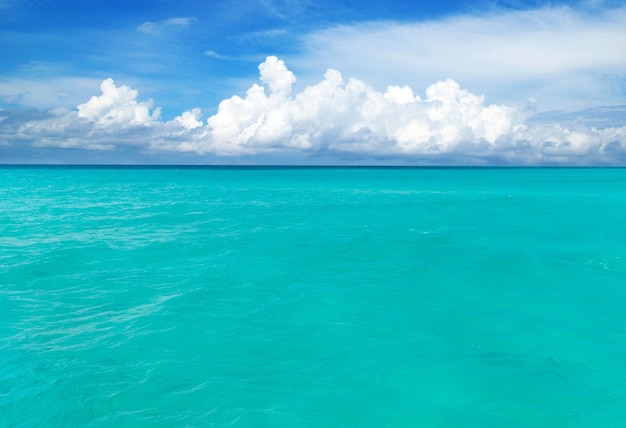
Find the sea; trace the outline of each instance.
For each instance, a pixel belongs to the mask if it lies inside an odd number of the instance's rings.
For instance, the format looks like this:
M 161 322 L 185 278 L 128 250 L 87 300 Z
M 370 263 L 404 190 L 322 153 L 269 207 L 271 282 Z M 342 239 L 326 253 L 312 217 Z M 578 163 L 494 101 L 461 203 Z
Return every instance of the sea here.
M 626 168 L 185 167 L 0 166 L 0 427 L 626 427 Z

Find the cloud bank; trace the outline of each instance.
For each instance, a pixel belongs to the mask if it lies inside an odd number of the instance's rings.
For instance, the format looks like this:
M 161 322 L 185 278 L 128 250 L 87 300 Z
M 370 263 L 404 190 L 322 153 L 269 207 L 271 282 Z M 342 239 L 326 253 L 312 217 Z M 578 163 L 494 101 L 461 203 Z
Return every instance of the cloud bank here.
M 252 85 L 243 96 L 236 95 L 222 101 L 215 114 L 204 121 L 200 109 L 189 110 L 169 121 L 162 120 L 152 101 L 140 101 L 138 91 L 108 79 L 102 82 L 100 95 L 94 96 L 74 110 L 53 110 L 19 121 L 8 111 L 0 111 L 0 140 L 9 145 L 123 151 L 130 148 L 148 153 L 185 152 L 200 155 L 224 156 L 224 163 L 236 156 L 272 155 L 285 156 L 292 154 L 312 158 L 321 155 L 337 159 L 360 159 L 362 163 L 374 163 L 381 158 L 395 158 L 403 163 L 436 164 L 620 164 L 626 160 L 626 126 L 589 126 L 582 119 L 558 123 L 558 117 L 551 120 L 536 120 L 533 105 L 522 108 L 488 103 L 484 96 L 473 94 L 451 79 L 434 82 L 420 95 L 410 86 L 390 86 L 382 93 L 360 79 L 343 77 L 339 70 L 327 69 L 322 80 L 295 92 L 296 77 L 279 58 L 270 55 L 259 67 L 259 82 Z

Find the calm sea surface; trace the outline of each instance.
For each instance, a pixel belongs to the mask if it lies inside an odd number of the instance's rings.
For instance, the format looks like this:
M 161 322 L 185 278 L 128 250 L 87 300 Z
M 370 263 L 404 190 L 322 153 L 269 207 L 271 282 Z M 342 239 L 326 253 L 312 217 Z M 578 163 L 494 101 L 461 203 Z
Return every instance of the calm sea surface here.
M 447 169 L 321 168 L 0 168 L 0 427 L 178 427 L 182 426 L 291 427 L 618 427 L 626 422 L 626 169 Z

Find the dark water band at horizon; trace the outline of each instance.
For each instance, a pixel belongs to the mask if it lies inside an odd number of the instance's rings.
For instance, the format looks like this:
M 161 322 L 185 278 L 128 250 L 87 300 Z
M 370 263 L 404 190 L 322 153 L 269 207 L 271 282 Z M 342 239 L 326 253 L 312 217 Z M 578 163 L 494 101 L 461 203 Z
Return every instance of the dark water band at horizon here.
M 626 418 L 626 366 L 626 170 L 611 168 L 378 168 L 174 167 L 0 168 L 0 426 L 257 426 L 280 427 L 360 426 L 515 427 L 540 426 L 620 426 Z
M 512 170 L 517 169 L 624 169 L 626 166 L 618 165 L 590 165 L 586 166 L 574 165 L 378 165 L 374 164 L 368 165 L 318 165 L 248 164 L 237 165 L 233 164 L 55 164 L 24 163 L 14 164 L 0 164 L 0 169 L 127 169 L 231 169 L 235 170 L 240 169 L 338 169 L 409 169 L 442 170 L 459 169 L 463 170 L 498 169 Z

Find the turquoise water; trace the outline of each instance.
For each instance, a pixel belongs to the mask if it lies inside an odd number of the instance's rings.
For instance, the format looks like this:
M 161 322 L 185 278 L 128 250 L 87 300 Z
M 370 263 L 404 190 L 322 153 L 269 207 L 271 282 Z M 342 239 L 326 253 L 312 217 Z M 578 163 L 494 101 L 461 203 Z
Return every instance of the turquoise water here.
M 626 169 L 537 169 L 213 168 L 0 168 L 0 427 L 150 427 L 154 426 L 319 427 L 439 427 L 624 426 L 626 411 Z

